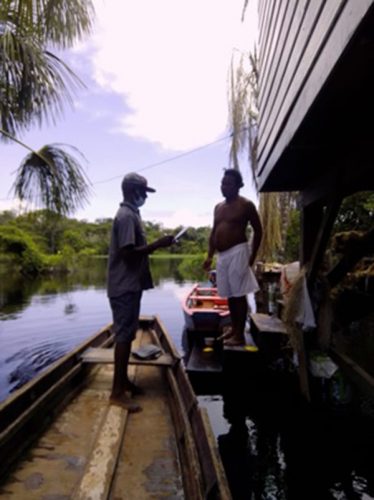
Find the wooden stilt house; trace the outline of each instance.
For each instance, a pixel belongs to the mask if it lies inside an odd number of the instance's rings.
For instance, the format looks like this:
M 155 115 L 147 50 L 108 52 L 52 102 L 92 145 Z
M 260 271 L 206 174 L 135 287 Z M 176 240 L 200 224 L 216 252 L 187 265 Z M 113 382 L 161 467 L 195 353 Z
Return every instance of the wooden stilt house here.
M 319 309 L 313 298 L 313 291 L 324 257 L 333 224 L 343 199 L 347 196 L 360 191 L 374 190 L 374 0 L 259 0 L 259 47 L 260 69 L 258 183 L 261 192 L 299 191 L 302 226 L 300 260 L 306 271 L 307 281 L 314 308 Z M 372 227 L 354 251 L 344 256 L 334 268 L 325 270 L 324 275 L 331 288 L 337 285 L 361 257 L 373 255 L 374 232 Z M 306 398 L 310 397 L 308 379 L 308 350 L 305 346 L 305 335 L 301 330 L 298 352 L 301 385 Z M 369 373 L 346 356 L 340 356 L 340 361 L 356 380 L 360 380 L 370 391 L 374 389 L 374 373 Z M 371 288 L 371 298 L 374 312 L 373 292 Z

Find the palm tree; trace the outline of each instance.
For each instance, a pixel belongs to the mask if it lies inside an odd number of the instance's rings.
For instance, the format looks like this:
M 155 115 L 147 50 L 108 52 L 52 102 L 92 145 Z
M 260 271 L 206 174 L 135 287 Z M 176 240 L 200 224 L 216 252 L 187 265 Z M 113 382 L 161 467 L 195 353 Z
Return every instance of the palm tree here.
M 239 169 L 239 153 L 247 149 L 249 162 L 254 182 L 257 190 L 257 181 L 256 174 L 257 170 L 258 138 L 258 112 L 259 82 L 257 50 L 256 46 L 251 54 L 242 54 L 237 65 L 232 62 L 230 70 L 230 81 L 229 110 L 231 134 L 230 162 L 233 168 Z M 268 261 L 273 261 L 283 252 L 290 211 L 295 206 L 295 193 L 259 193 L 259 211 L 263 226 L 263 238 L 258 254 L 259 260 Z
M 61 115 L 64 105 L 72 102 L 72 93 L 83 85 L 79 79 L 60 58 L 50 50 L 67 48 L 90 31 L 94 12 L 91 0 L 1 0 L 0 7 L 0 131 L 2 140 L 14 140 L 31 151 L 18 170 L 14 185 L 15 193 L 22 199 L 41 200 L 48 209 L 63 212 L 73 211 L 87 199 L 89 187 L 78 160 L 59 145 L 46 145 L 38 151 L 33 150 L 19 140 L 16 135 L 36 124 L 40 125 L 49 120 L 55 122 Z

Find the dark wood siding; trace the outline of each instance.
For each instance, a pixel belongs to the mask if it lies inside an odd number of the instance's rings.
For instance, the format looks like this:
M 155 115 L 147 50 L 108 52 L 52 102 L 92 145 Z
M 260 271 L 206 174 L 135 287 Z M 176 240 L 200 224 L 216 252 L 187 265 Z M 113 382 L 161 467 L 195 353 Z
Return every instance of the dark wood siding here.
M 305 167 L 303 172 L 293 172 L 292 181 L 289 175 L 278 172 L 276 180 L 274 174 L 280 167 L 280 159 L 291 142 L 333 71 L 360 24 L 372 7 L 374 0 L 259 0 L 259 24 L 260 88 L 259 155 L 258 175 L 260 190 L 281 190 L 302 189 L 313 176 L 313 172 L 307 170 L 313 166 Z

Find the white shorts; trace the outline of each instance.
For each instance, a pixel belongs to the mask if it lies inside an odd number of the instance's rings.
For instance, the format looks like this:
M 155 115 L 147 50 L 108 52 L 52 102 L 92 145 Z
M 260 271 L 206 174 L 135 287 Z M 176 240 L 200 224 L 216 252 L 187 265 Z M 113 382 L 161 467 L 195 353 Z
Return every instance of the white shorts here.
M 245 242 L 237 245 L 223 252 L 218 253 L 216 269 L 217 271 L 217 282 L 218 294 L 223 297 L 239 297 L 256 292 L 259 288 L 256 278 L 252 270 L 249 266 L 249 262 L 251 251 L 249 242 Z

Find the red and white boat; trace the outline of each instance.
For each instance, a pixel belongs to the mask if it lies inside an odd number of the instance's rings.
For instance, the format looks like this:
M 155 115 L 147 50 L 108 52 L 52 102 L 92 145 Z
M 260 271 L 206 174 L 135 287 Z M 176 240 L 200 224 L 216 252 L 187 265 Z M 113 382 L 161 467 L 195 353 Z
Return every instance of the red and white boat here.
M 229 325 L 231 321 L 227 298 L 223 298 L 219 296 L 216 287 L 204 287 L 196 284 L 184 299 L 182 304 L 185 320 L 185 325 L 187 330 L 194 331 L 210 331 L 208 332 L 220 331 L 224 326 Z

